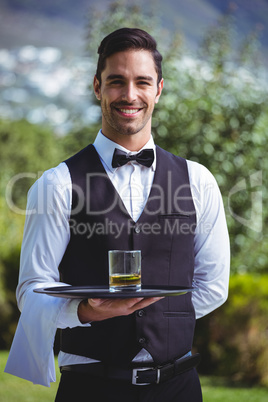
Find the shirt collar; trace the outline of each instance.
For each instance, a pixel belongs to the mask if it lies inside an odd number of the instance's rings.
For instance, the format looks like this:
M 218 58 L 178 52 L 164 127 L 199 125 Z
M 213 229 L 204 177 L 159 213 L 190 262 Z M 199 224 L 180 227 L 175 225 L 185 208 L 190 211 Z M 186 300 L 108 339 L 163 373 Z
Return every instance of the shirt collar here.
M 105 164 L 108 169 L 113 173 L 117 168 L 113 168 L 112 165 L 112 159 L 115 147 L 116 148 L 117 148 L 128 153 L 130 152 L 134 154 L 137 152 L 132 152 L 120 145 L 116 143 L 104 136 L 101 130 L 98 133 L 96 138 L 93 144 L 97 152 L 102 160 Z M 155 146 L 154 141 L 152 135 L 149 140 L 138 152 L 144 149 L 148 149 L 149 148 L 154 150 L 154 154 L 155 156 L 154 161 L 151 167 L 153 171 L 155 171 L 156 165 L 156 157 Z

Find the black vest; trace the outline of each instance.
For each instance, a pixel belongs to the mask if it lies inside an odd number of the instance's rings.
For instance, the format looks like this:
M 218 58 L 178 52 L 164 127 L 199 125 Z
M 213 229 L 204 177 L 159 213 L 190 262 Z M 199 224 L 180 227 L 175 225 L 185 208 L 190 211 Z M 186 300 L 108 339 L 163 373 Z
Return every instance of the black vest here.
M 71 238 L 60 265 L 61 280 L 74 286 L 108 286 L 108 249 L 142 250 L 142 285 L 171 285 L 187 287 L 192 286 L 194 266 L 194 236 L 196 221 L 195 210 L 190 189 L 187 165 L 185 160 L 156 147 L 157 163 L 153 185 L 146 205 L 140 217 L 136 223 L 132 220 L 108 176 L 93 145 L 90 145 L 66 161 L 72 179 L 72 211 L 70 219 Z M 61 332 L 61 350 L 68 353 L 85 356 L 113 364 L 125 365 L 130 363 L 133 357 L 144 347 L 151 355 L 157 365 L 183 355 L 191 349 L 195 324 L 195 315 L 191 299 L 191 292 L 184 295 L 167 297 L 142 310 L 127 316 L 123 316 L 92 323 L 90 328 L 77 327 L 72 329 L 66 329 Z

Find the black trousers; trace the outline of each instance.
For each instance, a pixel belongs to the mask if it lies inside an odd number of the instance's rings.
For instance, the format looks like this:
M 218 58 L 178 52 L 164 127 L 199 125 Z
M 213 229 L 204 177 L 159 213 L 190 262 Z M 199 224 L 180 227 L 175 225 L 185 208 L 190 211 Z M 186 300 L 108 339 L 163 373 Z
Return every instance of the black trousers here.
M 200 383 L 196 369 L 195 368 L 176 376 L 169 380 L 160 384 L 156 384 L 141 386 L 133 385 L 125 381 L 106 379 L 94 376 L 90 374 L 71 372 L 66 371 L 62 373 L 60 382 L 55 402 L 66 402 L 70 401 L 85 402 L 164 402 L 202 402 L 202 395 Z

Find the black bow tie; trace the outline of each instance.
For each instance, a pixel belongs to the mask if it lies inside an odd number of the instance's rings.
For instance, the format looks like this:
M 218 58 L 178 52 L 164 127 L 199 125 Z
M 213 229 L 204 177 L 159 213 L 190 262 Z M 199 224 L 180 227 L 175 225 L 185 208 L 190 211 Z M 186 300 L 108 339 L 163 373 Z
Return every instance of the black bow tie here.
M 123 151 L 119 149 L 115 148 L 112 161 L 112 167 L 115 168 L 122 166 L 129 162 L 134 160 L 138 162 L 140 164 L 144 166 L 149 167 L 151 166 L 154 160 L 154 153 L 153 149 L 145 149 L 134 155 L 130 155 Z

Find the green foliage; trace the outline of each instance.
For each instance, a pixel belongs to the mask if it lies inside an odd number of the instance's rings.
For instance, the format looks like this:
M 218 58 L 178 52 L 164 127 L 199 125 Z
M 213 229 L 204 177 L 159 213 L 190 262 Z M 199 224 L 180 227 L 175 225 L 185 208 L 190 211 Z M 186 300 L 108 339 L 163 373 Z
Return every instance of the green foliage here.
M 166 62 L 166 78 L 164 90 L 154 117 L 153 128 L 155 139 L 158 144 L 174 153 L 203 164 L 214 174 L 222 192 L 226 210 L 231 241 L 232 257 L 232 272 L 240 272 L 267 271 L 268 257 L 264 251 L 267 244 L 267 230 L 265 224 L 267 222 L 268 210 L 263 201 L 267 196 L 267 188 L 264 184 L 264 173 L 268 166 L 265 150 L 267 146 L 268 100 L 267 90 L 261 81 L 242 65 L 236 65 L 232 59 L 231 34 L 227 35 L 230 20 L 226 20 L 226 25 L 214 29 L 214 36 L 210 31 L 208 38 L 204 40 L 202 59 L 194 59 L 181 54 L 175 54 Z M 240 185 L 241 189 L 234 191 L 236 185 Z M 252 253 L 252 244 L 257 253 Z M 253 183 L 255 176 L 260 178 Z
M 24 171 L 42 170 L 48 168 L 49 166 L 57 161 L 57 148 L 55 142 L 55 137 L 50 130 L 43 127 L 31 124 L 24 120 L 11 122 L 2 120 L 0 123 L 0 135 L 1 147 L 0 151 L 1 165 L 1 169 L 7 169 L 13 173 L 18 173 Z
M 155 27 L 159 24 L 159 19 L 156 15 L 154 5 L 149 1 L 143 8 L 143 12 L 141 12 L 141 8 L 137 4 L 132 4 L 129 2 L 122 0 L 118 0 L 111 3 L 108 8 L 108 13 L 106 9 L 102 11 L 98 10 L 93 6 L 91 8 L 88 14 L 86 33 L 86 49 L 95 62 L 97 59 L 97 50 L 102 39 L 107 35 L 117 29 L 124 27 L 134 28 L 134 27 L 147 30 L 148 32 L 155 31 Z M 159 31 L 155 38 L 159 36 Z
M 24 121 L 16 121 L 12 122 L 4 121 L 0 121 L 0 141 L 1 145 L 0 152 L 1 167 L 0 186 L 0 302 L 0 349 L 10 345 L 15 329 L 18 318 L 18 310 L 16 306 L 15 291 L 18 280 L 19 259 L 24 223 L 24 213 L 26 205 L 26 198 L 28 190 L 35 180 L 41 175 L 42 171 L 60 162 L 56 138 L 50 131 L 42 127 L 36 126 Z
M 14 203 L 18 203 L 22 200 L 24 200 L 28 190 L 31 185 L 43 171 L 58 162 L 58 155 L 59 151 L 54 136 L 51 131 L 43 127 L 31 124 L 24 120 L 22 121 L 0 121 L 0 140 L 1 146 L 0 150 L 1 170 L 0 186 L 1 196 L 5 192 L 7 185 L 14 176 L 19 174 L 21 177 L 16 180 L 16 184 L 13 188 L 12 194 Z M 29 172 L 31 177 L 26 177 Z
M 253 33 L 241 43 L 235 37 L 235 20 L 231 13 L 223 16 L 215 26 L 208 28 L 197 54 L 192 56 L 184 49 L 181 36 L 177 34 L 170 39 L 152 12 L 142 13 L 141 8 L 122 1 L 111 3 L 108 12 L 97 12 L 93 10 L 89 13 L 87 43 L 88 53 L 96 60 L 96 50 L 102 38 L 113 30 L 123 26 L 138 27 L 147 30 L 157 39 L 159 48 L 163 55 L 163 73 L 165 80 L 163 92 L 153 117 L 153 133 L 157 144 L 174 153 L 205 165 L 215 176 L 222 192 L 230 235 L 232 258 L 232 272 L 268 272 L 268 256 L 266 251 L 268 244 L 267 222 L 268 208 L 264 202 L 267 196 L 266 178 L 264 174 L 268 166 L 265 149 L 267 148 L 268 100 L 267 84 L 261 81 L 256 70 L 249 70 L 259 58 L 256 33 Z M 153 4 L 149 2 L 148 8 Z
M 89 144 L 93 142 L 100 128 L 101 128 L 99 124 L 95 124 L 89 127 L 83 127 L 76 131 L 68 133 L 68 134 L 60 139 L 59 142 L 61 148 L 63 159 L 64 160 L 78 152 Z
M 227 376 L 234 381 L 240 381 L 245 382 L 249 385 L 258 383 L 268 387 L 268 368 L 267 364 L 268 358 L 267 318 L 268 314 L 268 275 L 246 275 L 232 275 L 230 282 L 230 288 L 228 301 L 220 308 L 197 322 L 195 345 L 204 357 L 203 362 L 200 369 L 203 374 L 214 374 Z
M 86 128 L 82 128 L 78 131 L 70 133 L 64 137 L 58 139 L 51 130 L 24 121 L 0 121 L 0 141 L 1 145 L 0 152 L 1 167 L 0 188 L 0 305 L 0 349 L 10 347 L 18 318 L 19 313 L 16 305 L 15 292 L 18 280 L 19 261 L 25 215 L 27 193 L 30 187 L 41 175 L 43 171 L 57 165 L 62 161 L 92 142 L 99 129 L 97 125 Z
M 87 29 L 87 52 L 92 57 L 94 68 L 97 55 L 96 50 L 102 38 L 115 29 L 125 26 L 142 28 L 150 32 L 158 41 L 159 49 L 164 56 L 163 73 L 165 80 L 164 89 L 153 118 L 153 134 L 157 144 L 178 155 L 204 164 L 215 176 L 223 195 L 230 235 L 232 256 L 232 274 L 229 300 L 223 307 L 198 322 L 197 329 L 196 345 L 203 355 L 203 362 L 200 368 L 203 373 L 230 375 L 235 379 L 268 385 L 267 361 L 268 357 L 267 332 L 268 257 L 267 253 L 268 239 L 267 227 L 268 207 L 264 201 L 267 197 L 266 172 L 268 166 L 267 151 L 268 100 L 267 83 L 263 83 L 258 76 L 258 70 L 252 70 L 251 60 L 256 60 L 256 36 L 245 40 L 240 47 L 233 47 L 237 43 L 234 33 L 234 21 L 231 15 L 226 16 L 214 27 L 209 29 L 197 54 L 192 56 L 183 47 L 182 39 L 179 34 L 171 37 L 163 29 L 153 10 L 152 1 L 141 7 L 122 0 L 110 4 L 108 11 L 98 12 L 93 8 L 89 14 Z M 0 154 L 1 166 L 0 189 L 0 348 L 9 347 L 18 316 L 14 295 L 17 282 L 20 247 L 25 217 L 6 205 L 6 190 L 12 178 L 24 172 L 30 173 L 29 177 L 20 178 L 12 188 L 11 202 L 21 210 L 25 208 L 27 191 L 43 170 L 56 165 L 93 141 L 100 125 L 96 124 L 59 138 L 45 128 L 32 125 L 25 121 L 15 122 L 0 121 Z M 91 70 L 91 82 L 95 71 Z M 261 272 L 264 276 L 253 276 Z M 235 273 L 248 273 L 240 276 Z

